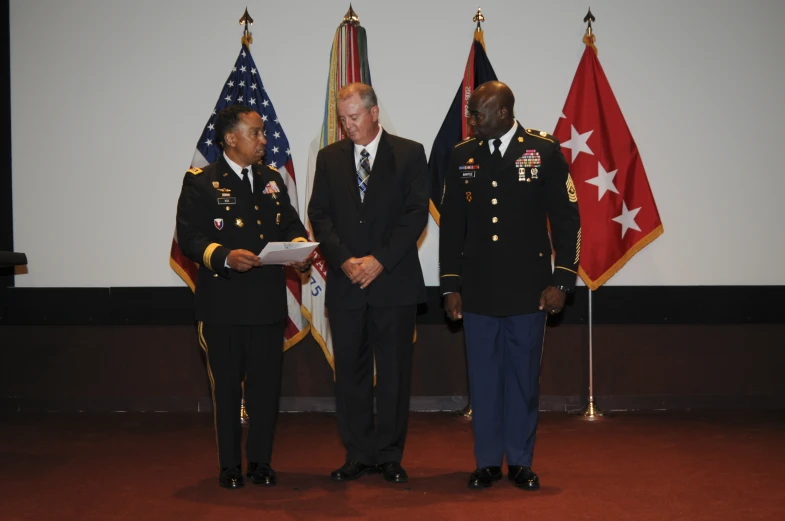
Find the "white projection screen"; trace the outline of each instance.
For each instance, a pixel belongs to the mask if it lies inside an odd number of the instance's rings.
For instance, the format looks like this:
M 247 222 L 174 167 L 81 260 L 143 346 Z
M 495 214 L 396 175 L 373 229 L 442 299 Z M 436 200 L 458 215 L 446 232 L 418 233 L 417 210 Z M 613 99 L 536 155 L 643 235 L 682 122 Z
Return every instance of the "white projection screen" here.
M 335 31 L 350 3 L 345 0 L 272 0 L 263 2 L 198 0 L 10 0 L 14 249 L 28 255 L 27 273 L 16 276 L 17 287 L 183 286 L 168 264 L 178 193 L 201 131 L 240 48 L 241 28 L 237 22 L 246 7 L 254 18 L 252 54 L 290 141 L 300 192 L 304 190 L 308 148 L 322 121 L 330 48 Z M 785 124 L 785 2 L 710 0 L 674 1 L 600 0 L 591 2 L 600 60 L 640 151 L 666 231 L 609 281 L 609 285 L 783 285 L 785 276 L 775 264 L 785 257 L 785 176 L 782 159 Z M 477 1 L 402 0 L 352 2 L 367 32 L 373 84 L 397 132 L 430 148 L 460 82 L 471 42 Z M 482 4 L 487 52 L 498 76 L 516 93 L 516 116 L 525 126 L 553 132 L 581 55 L 586 1 L 549 2 L 488 0 Z M 420 252 L 428 286 L 438 285 L 438 229 L 432 221 Z

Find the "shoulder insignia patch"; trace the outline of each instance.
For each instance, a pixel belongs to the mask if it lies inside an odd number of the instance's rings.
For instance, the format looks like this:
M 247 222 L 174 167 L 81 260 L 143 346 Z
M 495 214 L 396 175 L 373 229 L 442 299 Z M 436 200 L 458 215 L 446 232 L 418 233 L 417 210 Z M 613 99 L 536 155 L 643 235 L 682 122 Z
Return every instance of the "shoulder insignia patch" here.
M 198 175 L 202 173 L 203 171 L 203 170 L 197 167 L 194 167 L 190 169 L 186 172 L 193 174 L 194 175 Z
M 455 145 L 455 148 L 459 147 L 470 142 L 475 140 L 477 138 L 471 137 L 462 141 Z
M 554 141 L 550 135 L 546 132 L 533 129 L 527 129 L 529 128 L 525 129 L 526 133 L 534 137 L 535 137 L 549 141 L 553 143 Z
M 569 173 L 568 174 L 566 183 L 566 187 L 568 195 L 569 201 L 573 203 L 577 203 L 578 199 L 576 189 L 574 184 Z
M 270 165 L 266 165 L 268 168 L 276 172 L 279 172 L 277 168 Z

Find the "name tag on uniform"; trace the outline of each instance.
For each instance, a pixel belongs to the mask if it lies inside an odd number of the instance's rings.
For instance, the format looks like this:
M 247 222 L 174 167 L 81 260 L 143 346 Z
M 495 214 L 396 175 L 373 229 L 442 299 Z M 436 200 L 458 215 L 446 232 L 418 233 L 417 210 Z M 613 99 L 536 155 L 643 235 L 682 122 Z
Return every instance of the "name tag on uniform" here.
M 229 205 L 236 204 L 236 198 L 234 197 L 221 197 L 217 199 L 219 205 Z
M 458 167 L 461 174 L 461 178 L 465 179 L 468 178 L 475 178 L 477 169 L 479 171 L 479 165 L 475 165 L 461 165 Z

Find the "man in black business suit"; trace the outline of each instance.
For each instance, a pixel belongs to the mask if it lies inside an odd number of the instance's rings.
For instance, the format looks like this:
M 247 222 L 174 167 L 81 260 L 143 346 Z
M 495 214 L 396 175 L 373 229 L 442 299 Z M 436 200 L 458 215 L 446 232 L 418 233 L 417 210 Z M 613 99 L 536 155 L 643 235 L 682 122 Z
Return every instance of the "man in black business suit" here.
M 216 120 L 216 137 L 224 152 L 221 158 L 203 169 L 193 168 L 185 174 L 177 211 L 177 238 L 181 251 L 200 266 L 195 284 L 196 318 L 199 322 L 199 341 L 207 356 L 212 392 L 220 472 L 219 485 L 235 490 L 244 484 L 241 468 L 241 382 L 245 376 L 245 395 L 250 422 L 246 445 L 247 475 L 255 484 L 276 485 L 276 472 L 270 466 L 274 430 L 279 401 L 284 330 L 287 310 L 284 267 L 274 265 L 262 266 L 257 255 L 269 241 L 305 241 L 306 231 L 290 201 L 283 179 L 276 169 L 261 163 L 265 150 L 264 124 L 259 114 L 249 107 L 234 104 L 220 112 Z M 309 269 L 310 261 L 294 264 L 301 272 Z
M 340 436 L 346 448 L 346 463 L 330 475 L 334 481 L 351 480 L 378 469 L 389 482 L 402 483 L 409 479 L 401 464 L 408 420 L 413 340 L 417 304 L 425 301 L 425 287 L 417 250 L 417 241 L 427 224 L 428 208 L 426 156 L 422 144 L 388 134 L 378 123 L 379 110 L 375 93 L 370 86 L 357 83 L 342 87 L 337 96 L 337 112 L 348 137 L 321 150 L 317 157 L 313 192 L 308 211 L 314 234 L 329 267 L 326 301 L 333 338 L 336 378 L 336 405 Z M 377 372 L 376 399 L 378 415 L 374 426 L 374 359 Z

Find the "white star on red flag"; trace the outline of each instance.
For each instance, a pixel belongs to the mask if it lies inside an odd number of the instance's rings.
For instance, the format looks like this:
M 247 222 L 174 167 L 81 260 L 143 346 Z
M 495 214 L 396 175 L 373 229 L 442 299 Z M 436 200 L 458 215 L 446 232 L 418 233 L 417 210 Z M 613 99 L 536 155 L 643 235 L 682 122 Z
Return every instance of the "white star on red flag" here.
M 614 221 L 622 225 L 621 236 L 623 239 L 628 229 L 632 229 L 637 231 L 641 231 L 635 221 L 635 217 L 641 209 L 640 207 L 632 210 L 628 210 L 626 203 L 622 200 L 622 214 L 612 219 Z
M 571 139 L 561 144 L 562 148 L 566 148 L 571 149 L 571 163 L 574 162 L 581 152 L 593 155 L 592 151 L 588 146 L 587 142 L 593 132 L 593 130 L 580 134 L 572 124 L 571 126 Z
M 598 176 L 594 178 L 588 179 L 584 182 L 598 187 L 598 194 L 597 201 L 601 200 L 603 196 L 608 190 L 617 194 L 619 193 L 613 182 L 613 180 L 618 170 L 614 170 L 610 172 L 606 172 L 599 160 L 597 163 Z

